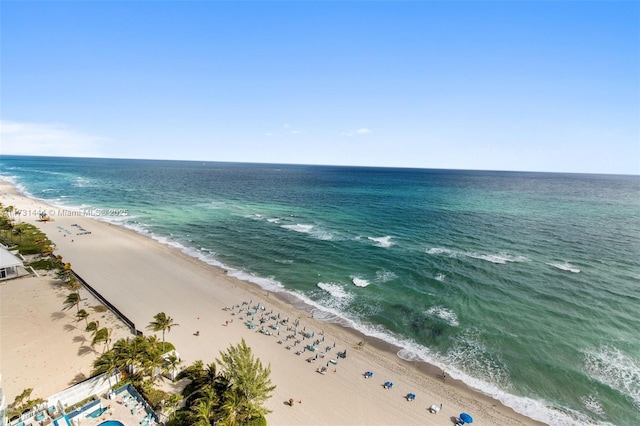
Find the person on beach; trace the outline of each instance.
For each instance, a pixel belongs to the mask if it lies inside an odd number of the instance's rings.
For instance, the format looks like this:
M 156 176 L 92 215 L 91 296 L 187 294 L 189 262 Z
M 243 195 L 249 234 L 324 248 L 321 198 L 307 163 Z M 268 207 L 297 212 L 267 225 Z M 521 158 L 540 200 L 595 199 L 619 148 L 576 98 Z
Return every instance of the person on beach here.
M 290 397 L 289 402 L 290 407 L 293 407 L 294 403 L 294 399 L 292 397 L 291 399 Z
M 444 370 L 442 370 L 442 376 L 443 382 L 446 382 L 446 374 Z

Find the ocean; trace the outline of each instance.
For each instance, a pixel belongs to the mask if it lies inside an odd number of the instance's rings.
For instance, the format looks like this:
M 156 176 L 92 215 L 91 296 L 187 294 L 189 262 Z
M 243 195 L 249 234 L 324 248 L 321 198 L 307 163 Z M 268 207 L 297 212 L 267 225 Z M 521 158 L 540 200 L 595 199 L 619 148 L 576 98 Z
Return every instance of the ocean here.
M 132 229 L 272 291 L 287 292 L 312 307 L 315 317 L 349 326 L 404 348 L 397 353 L 403 359 L 429 362 L 527 416 L 554 425 L 604 424 L 640 425 L 640 176 L 314 166 L 139 160 L 28 157 L 1 156 L 0 176 L 16 185 L 20 192 L 58 206 L 99 214 L 99 218 Z

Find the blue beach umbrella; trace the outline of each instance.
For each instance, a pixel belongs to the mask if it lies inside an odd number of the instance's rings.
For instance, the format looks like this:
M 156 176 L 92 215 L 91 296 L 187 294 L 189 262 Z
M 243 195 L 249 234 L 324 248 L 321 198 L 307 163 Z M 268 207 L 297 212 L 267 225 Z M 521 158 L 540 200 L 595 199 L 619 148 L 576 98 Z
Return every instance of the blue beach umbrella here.
M 469 424 L 473 422 L 473 420 L 471 416 L 469 414 L 465 413 L 461 413 L 459 417 L 462 421 Z

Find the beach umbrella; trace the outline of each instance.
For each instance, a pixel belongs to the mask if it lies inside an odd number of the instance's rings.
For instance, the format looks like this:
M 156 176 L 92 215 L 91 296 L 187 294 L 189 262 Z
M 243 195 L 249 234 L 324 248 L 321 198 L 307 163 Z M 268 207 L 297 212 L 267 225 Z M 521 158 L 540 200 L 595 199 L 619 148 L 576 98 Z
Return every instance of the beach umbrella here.
M 459 417 L 462 421 L 469 424 L 473 422 L 473 420 L 471 416 L 469 414 L 465 413 L 461 413 Z

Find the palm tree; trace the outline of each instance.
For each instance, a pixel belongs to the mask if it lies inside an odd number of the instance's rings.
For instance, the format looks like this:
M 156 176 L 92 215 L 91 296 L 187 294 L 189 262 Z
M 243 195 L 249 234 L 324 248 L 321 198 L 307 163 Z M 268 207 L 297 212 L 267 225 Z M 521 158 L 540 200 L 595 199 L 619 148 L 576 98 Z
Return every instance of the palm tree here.
M 210 426 L 212 422 L 215 408 L 218 398 L 216 393 L 212 387 L 205 387 L 202 391 L 202 396 L 196 400 L 191 409 L 193 410 L 192 423 L 196 426 Z
M 85 331 L 90 332 L 92 336 L 95 336 L 95 334 L 99 329 L 99 323 L 98 319 L 87 324 Z
M 167 401 L 165 403 L 163 407 L 169 411 L 169 419 L 171 419 L 174 415 L 177 408 L 182 400 L 181 396 L 177 394 L 171 394 Z
M 89 326 L 87 318 L 89 315 L 89 313 L 84 309 L 82 309 L 78 311 L 76 315 L 77 321 L 78 322 L 82 321 L 84 319 L 87 327 Z
M 24 389 L 22 393 L 16 396 L 13 405 L 14 408 L 19 408 L 21 414 L 23 408 L 25 404 L 25 398 L 27 402 L 27 404 L 30 399 L 31 394 L 33 390 L 33 388 L 26 388 L 28 389 Z
M 165 314 L 164 312 L 160 312 L 154 316 L 154 321 L 150 322 L 146 329 L 148 329 L 155 332 L 162 331 L 162 338 L 163 344 L 162 349 L 164 354 L 165 340 L 165 331 L 170 331 L 172 326 L 178 326 L 179 324 L 175 323 L 173 319 Z
M 62 264 L 61 268 L 57 273 L 57 278 L 62 280 L 64 282 L 62 283 L 67 283 L 73 278 L 73 274 L 70 263 L 66 263 Z
M 17 235 L 19 238 L 20 243 L 22 240 L 22 236 L 24 233 L 24 229 L 21 227 L 15 226 L 13 230 L 13 233 Z
M 116 353 L 111 350 L 105 352 L 98 358 L 94 361 L 92 375 L 100 374 L 105 373 L 108 379 L 109 383 L 109 387 L 111 387 L 111 376 L 118 367 L 118 361 L 116 357 Z
M 259 359 L 255 359 L 251 350 L 243 339 L 239 345 L 229 347 L 226 352 L 220 352 L 220 359 L 216 359 L 224 377 L 229 381 L 229 386 L 224 395 L 224 402 L 222 406 L 222 416 L 221 421 L 227 424 L 234 424 L 247 421 L 254 418 L 263 416 L 270 412 L 263 405 L 270 397 L 275 388 L 270 382 L 270 366 L 264 367 Z
M 139 354 L 134 343 L 135 339 L 133 341 L 128 339 L 120 339 L 113 344 L 113 351 L 115 352 L 119 367 L 131 374 L 134 374 L 139 361 Z
M 109 343 L 111 342 L 111 338 L 112 330 L 105 327 L 96 331 L 94 335 L 91 343 L 91 347 L 93 347 L 99 343 L 104 343 L 104 347 L 102 353 L 104 354 L 107 348 Z
M 6 207 L 5 206 L 4 211 L 11 217 L 13 217 L 14 207 L 13 205 L 10 205 Z
M 78 313 L 79 311 L 79 304 L 81 301 L 80 297 L 78 293 L 69 293 L 67 297 L 63 303 L 64 307 L 63 311 L 64 310 L 70 309 L 74 306 L 76 306 Z
M 161 351 L 153 350 L 147 353 L 143 359 L 142 366 L 146 376 L 149 376 L 150 378 L 151 385 L 153 385 L 158 375 L 158 372 L 161 371 L 164 365 L 165 361 L 160 352 Z
M 163 366 L 164 372 L 170 375 L 172 380 L 175 380 L 176 374 L 178 367 L 182 362 L 174 352 L 165 358 L 165 362 Z

